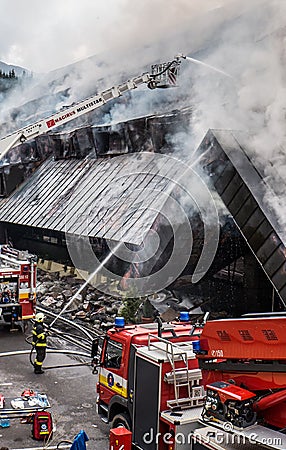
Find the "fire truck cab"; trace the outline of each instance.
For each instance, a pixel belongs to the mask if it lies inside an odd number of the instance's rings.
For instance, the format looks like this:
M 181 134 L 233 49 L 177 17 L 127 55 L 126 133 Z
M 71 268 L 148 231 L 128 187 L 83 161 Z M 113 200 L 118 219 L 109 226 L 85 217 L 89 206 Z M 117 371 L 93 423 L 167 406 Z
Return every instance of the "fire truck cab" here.
M 100 359 L 99 376 L 97 386 L 98 397 L 97 402 L 99 415 L 106 423 L 110 422 L 112 428 L 123 426 L 133 431 L 133 439 L 135 447 L 144 448 L 142 439 L 149 433 L 151 427 L 153 433 L 169 430 L 171 425 L 163 416 L 164 411 L 172 411 L 186 404 L 189 408 L 202 406 L 204 393 L 201 383 L 201 374 L 193 347 L 199 342 L 200 330 L 196 328 L 188 321 L 181 321 L 164 324 L 150 323 L 125 326 L 122 318 L 116 318 L 114 327 L 108 331 L 104 339 Z M 159 448 L 167 448 L 160 445 Z
M 37 259 L 35 255 L 30 254 L 26 251 L 20 251 L 12 248 L 7 245 L 0 245 L 0 316 L 4 321 L 12 324 L 20 320 L 25 321 L 34 317 L 36 298 L 36 281 Z

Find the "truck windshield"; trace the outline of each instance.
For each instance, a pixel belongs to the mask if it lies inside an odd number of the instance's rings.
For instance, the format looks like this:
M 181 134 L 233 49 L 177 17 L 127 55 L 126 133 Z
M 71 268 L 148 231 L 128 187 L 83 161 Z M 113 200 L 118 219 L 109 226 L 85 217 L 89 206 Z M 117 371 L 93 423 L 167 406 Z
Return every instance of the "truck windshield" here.
M 120 369 L 122 358 L 123 349 L 123 345 L 121 343 L 109 340 L 106 345 L 104 361 L 104 366 L 108 368 Z

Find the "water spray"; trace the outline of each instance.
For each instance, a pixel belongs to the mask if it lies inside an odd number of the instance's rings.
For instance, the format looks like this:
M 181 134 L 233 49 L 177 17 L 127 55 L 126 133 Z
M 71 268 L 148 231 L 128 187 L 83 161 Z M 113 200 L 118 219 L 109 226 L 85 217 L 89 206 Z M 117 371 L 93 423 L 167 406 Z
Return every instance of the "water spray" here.
M 203 153 L 199 155 L 197 159 L 193 161 L 189 167 L 192 168 L 196 165 L 203 159 L 206 154 L 208 154 L 209 150 L 209 148 L 207 148 Z
M 73 302 L 76 298 L 82 291 L 91 281 L 94 277 L 111 258 L 123 244 L 123 242 L 120 242 L 115 246 L 96 269 L 94 270 L 83 284 L 72 297 L 69 301 L 65 306 L 55 318 L 50 325 L 50 329 L 53 326 L 56 321 L 67 309 Z
M 196 64 L 199 65 L 203 66 L 207 68 L 215 71 L 229 78 L 233 79 L 233 77 L 229 74 L 209 64 L 193 58 L 183 55 L 179 55 L 179 57 L 180 57 Z

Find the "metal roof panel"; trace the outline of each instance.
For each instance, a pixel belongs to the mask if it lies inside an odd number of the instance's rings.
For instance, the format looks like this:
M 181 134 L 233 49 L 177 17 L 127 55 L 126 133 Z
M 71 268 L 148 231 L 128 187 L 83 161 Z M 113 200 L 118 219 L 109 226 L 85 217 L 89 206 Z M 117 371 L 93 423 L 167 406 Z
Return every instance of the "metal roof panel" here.
M 171 189 L 170 185 L 176 171 L 173 164 L 167 158 L 160 160 L 156 154 L 150 153 L 136 153 L 108 159 L 61 160 L 55 161 L 51 158 L 45 161 L 18 190 L 7 199 L 1 200 L 0 221 L 64 232 L 77 235 L 83 235 L 131 243 L 137 245 L 142 244 L 142 237 L 151 227 L 165 201 L 165 194 Z

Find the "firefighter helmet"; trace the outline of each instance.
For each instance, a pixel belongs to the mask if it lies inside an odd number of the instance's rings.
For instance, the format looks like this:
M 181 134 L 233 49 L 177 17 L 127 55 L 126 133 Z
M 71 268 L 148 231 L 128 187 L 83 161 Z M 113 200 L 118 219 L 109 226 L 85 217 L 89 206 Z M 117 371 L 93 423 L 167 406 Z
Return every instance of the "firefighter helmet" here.
M 43 322 L 44 320 L 44 314 L 40 312 L 36 314 L 35 319 L 37 322 Z

